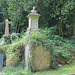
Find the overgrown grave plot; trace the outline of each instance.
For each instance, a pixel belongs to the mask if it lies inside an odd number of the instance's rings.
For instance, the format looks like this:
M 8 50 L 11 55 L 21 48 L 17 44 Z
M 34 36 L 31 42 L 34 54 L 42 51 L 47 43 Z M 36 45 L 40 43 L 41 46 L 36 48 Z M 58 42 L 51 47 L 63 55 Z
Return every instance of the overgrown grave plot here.
M 7 68 L 9 66 L 15 66 L 19 65 L 24 58 L 24 51 L 25 45 L 23 43 L 17 42 L 19 43 L 14 43 L 10 45 L 11 46 L 7 49 L 6 56 L 6 64 Z
M 36 34 L 29 34 L 32 36 L 29 40 L 26 45 L 25 52 L 25 63 L 27 68 L 32 71 L 36 71 L 50 69 L 50 68 L 52 64 L 53 58 L 52 54 L 53 48 L 51 41 L 47 39 L 48 40 L 44 39 L 43 35 L 41 38 L 38 36 L 39 34 L 34 33 Z M 33 35 L 34 35 L 34 36 L 33 37 Z

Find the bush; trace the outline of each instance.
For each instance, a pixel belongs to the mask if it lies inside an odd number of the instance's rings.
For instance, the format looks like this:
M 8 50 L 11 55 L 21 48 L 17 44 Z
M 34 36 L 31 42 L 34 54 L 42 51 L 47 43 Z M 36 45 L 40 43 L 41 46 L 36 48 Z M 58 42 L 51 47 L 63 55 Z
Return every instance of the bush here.
M 6 53 L 7 57 L 7 66 L 14 65 L 16 65 L 16 67 L 19 63 L 20 65 L 20 63 L 24 58 L 24 54 L 25 44 L 18 42 L 20 43 L 17 43 L 11 44 L 9 48 L 8 48 Z M 13 58 L 14 58 L 14 59 L 13 60 Z M 10 60 L 11 60 L 11 61 L 10 62 Z M 14 63 L 13 64 L 13 62 L 14 62 Z
M 11 36 L 11 40 L 14 40 L 18 38 L 21 38 L 23 36 L 19 33 L 12 33 Z
M 57 59 L 56 59 L 56 61 L 58 64 L 68 64 L 74 61 L 75 56 L 73 54 L 72 51 L 74 51 L 75 47 L 73 45 L 71 45 L 71 43 L 64 43 L 63 41 L 61 44 L 60 41 L 58 42 L 58 40 L 57 41 L 56 40 L 54 45 L 54 52 Z M 58 43 L 57 45 L 56 43 Z M 67 41 L 67 40 L 66 40 Z M 71 42 L 71 41 L 70 42 Z M 60 43 L 60 44 L 59 43 Z
M 14 65 L 16 65 L 20 64 L 21 66 L 24 65 L 24 59 L 23 61 L 24 57 L 24 54 L 25 44 L 28 43 L 29 40 L 33 40 L 33 43 L 34 41 L 36 45 L 39 44 L 43 45 L 44 44 L 51 52 L 51 68 L 57 68 L 57 64 L 68 64 L 74 61 L 75 57 L 75 40 L 74 39 L 72 40 L 66 39 L 57 35 L 56 27 L 53 27 L 49 28 L 44 29 L 46 30 L 43 29 L 39 31 L 41 32 L 37 34 L 35 33 L 29 33 L 31 34 L 27 33 L 23 36 L 23 37 L 22 39 L 20 35 L 20 39 L 21 38 L 20 40 L 19 38 L 17 42 L 16 40 L 19 36 L 15 34 L 11 35 L 11 40 L 15 40 L 13 44 L 6 45 L 0 46 L 0 51 L 1 53 L 5 53 L 6 56 L 6 54 L 9 55 L 7 54 L 12 53 L 12 56 L 11 57 L 15 56 L 16 58 L 17 56 L 17 63 Z

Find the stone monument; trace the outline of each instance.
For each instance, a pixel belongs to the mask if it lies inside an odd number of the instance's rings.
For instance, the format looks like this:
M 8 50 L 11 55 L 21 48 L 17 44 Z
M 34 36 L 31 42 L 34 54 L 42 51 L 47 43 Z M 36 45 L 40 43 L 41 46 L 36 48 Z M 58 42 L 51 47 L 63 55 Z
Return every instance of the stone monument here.
M 5 26 L 5 32 L 4 36 L 8 36 L 9 34 L 9 24 L 7 23 L 9 23 L 8 19 L 6 19 Z
M 31 13 L 27 16 L 29 19 L 29 21 L 28 32 L 34 32 L 38 33 L 39 32 L 38 27 L 38 21 L 40 14 L 37 13 L 35 9 L 35 8 L 34 6 L 32 11 L 31 9 Z
M 50 68 L 50 62 L 51 64 L 50 59 L 50 50 L 46 50 L 48 49 L 44 46 L 36 45 L 38 46 L 34 45 L 31 47 L 29 47 L 31 46 L 29 45 L 34 43 L 29 41 L 31 40 L 29 40 L 26 45 L 25 48 L 25 65 L 31 69 L 31 71 L 36 71 L 48 69 Z M 38 27 L 38 21 L 40 14 L 37 13 L 35 9 L 35 8 L 34 6 L 32 11 L 31 9 L 31 13 L 27 16 L 29 19 L 29 28 L 28 26 L 29 31 L 28 29 L 29 33 L 35 33 L 33 32 L 38 33 L 39 32 Z
M 11 41 L 9 33 L 9 23 L 8 19 L 6 19 L 5 26 L 5 30 L 4 39 L 5 43 L 3 44 L 7 44 L 11 43 Z

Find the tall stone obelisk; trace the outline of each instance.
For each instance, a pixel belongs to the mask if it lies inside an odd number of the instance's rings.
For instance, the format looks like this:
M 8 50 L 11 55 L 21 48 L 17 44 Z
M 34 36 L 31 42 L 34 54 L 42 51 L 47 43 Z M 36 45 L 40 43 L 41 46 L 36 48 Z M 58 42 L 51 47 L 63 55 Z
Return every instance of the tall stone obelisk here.
M 5 26 L 5 32 L 4 36 L 8 36 L 9 34 L 9 23 L 8 19 L 6 19 Z

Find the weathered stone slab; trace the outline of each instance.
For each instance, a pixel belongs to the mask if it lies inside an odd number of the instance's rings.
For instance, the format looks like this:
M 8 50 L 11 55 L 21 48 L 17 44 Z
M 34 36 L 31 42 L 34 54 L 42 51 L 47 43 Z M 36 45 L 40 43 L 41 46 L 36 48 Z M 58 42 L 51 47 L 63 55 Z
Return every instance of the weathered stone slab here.
M 49 69 L 50 67 L 50 62 L 51 64 L 50 59 L 50 51 L 48 50 L 44 47 L 37 46 L 34 50 L 33 55 L 34 55 L 33 60 L 34 68 L 36 71 L 41 70 Z
M 3 54 L 0 54 L 0 71 L 2 71 L 3 67 Z
M 28 65 L 28 62 L 31 60 L 31 56 L 33 56 L 32 59 L 33 60 L 29 63 L 32 63 L 31 68 L 32 71 L 36 71 L 45 70 L 50 68 L 51 61 L 50 60 L 50 51 L 45 48 L 46 47 L 40 46 L 35 46 L 37 47 L 33 48 L 33 51 L 32 55 L 30 54 L 32 53 L 30 53 L 32 49 L 30 49 L 27 43 L 25 50 L 25 64 Z

